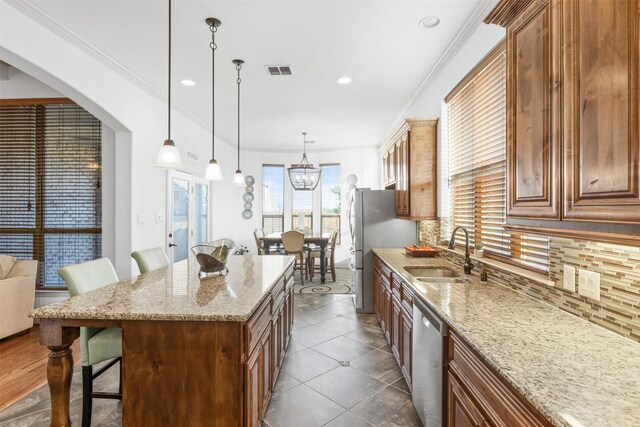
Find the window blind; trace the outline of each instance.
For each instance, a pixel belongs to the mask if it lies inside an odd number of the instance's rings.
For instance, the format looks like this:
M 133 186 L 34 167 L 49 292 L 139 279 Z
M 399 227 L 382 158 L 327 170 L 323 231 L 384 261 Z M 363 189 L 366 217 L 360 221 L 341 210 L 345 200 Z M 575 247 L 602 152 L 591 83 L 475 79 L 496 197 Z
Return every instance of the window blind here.
M 36 259 L 40 261 L 37 281 L 38 287 L 52 287 L 65 286 L 62 280 L 57 274 L 57 269 L 63 266 L 101 257 L 101 210 L 101 123 L 82 108 L 74 104 L 37 104 L 31 101 L 29 105 L 20 105 L 20 100 L 16 100 L 16 105 L 0 105 L 0 252 L 10 254 L 22 259 Z
M 340 164 L 326 164 L 320 166 L 322 170 L 321 177 L 321 220 L 320 229 L 321 233 L 330 233 L 334 231 L 338 231 L 337 243 L 340 244 L 341 224 L 341 196 L 340 177 L 341 173 Z
M 262 226 L 266 234 L 284 231 L 284 165 L 263 165 L 263 195 Z
M 304 229 L 313 230 L 313 191 L 300 191 L 292 189 L 292 230 L 299 230 L 299 216 L 301 212 L 304 216 Z
M 548 241 L 547 237 L 510 233 L 504 230 L 506 206 L 506 69 L 504 45 L 501 45 L 479 64 L 454 90 L 446 99 L 447 117 L 447 135 L 449 147 L 449 197 L 452 226 L 465 226 L 469 231 L 471 243 L 483 243 L 486 255 L 540 270 L 548 271 Z

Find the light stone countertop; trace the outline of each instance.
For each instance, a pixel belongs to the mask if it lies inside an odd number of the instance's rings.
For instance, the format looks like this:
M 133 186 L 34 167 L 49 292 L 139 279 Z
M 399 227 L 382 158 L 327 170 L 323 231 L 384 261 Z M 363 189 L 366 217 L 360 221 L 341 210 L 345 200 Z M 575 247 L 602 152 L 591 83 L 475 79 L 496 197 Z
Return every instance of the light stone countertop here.
M 478 276 L 470 276 L 470 284 L 429 284 L 417 281 L 404 270 L 404 266 L 443 266 L 454 269 L 462 274 L 462 270 L 442 258 L 416 258 L 405 255 L 403 249 L 373 249 L 375 253 L 409 284 L 413 287 L 417 296 L 431 307 L 456 331 L 509 383 L 513 386 L 556 426 L 589 427 L 640 427 L 640 344 L 632 341 L 545 303 L 498 284 L 479 281 Z
M 231 256 L 227 263 L 228 275 L 198 278 L 199 265 L 193 256 L 174 265 L 149 272 L 58 303 L 51 304 L 31 311 L 29 317 L 38 318 L 69 319 L 129 320 L 211 321 L 246 321 L 269 293 L 288 267 L 294 263 L 294 257 L 277 255 L 261 256 Z

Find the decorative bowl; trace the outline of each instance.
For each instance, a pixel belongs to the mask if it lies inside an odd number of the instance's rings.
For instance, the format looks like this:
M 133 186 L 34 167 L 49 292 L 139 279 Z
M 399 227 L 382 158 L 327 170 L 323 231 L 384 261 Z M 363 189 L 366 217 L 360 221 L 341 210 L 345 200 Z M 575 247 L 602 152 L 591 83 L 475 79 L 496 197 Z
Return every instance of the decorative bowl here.
M 226 263 L 228 259 L 235 251 L 236 245 L 232 240 L 224 238 L 205 244 L 197 245 L 191 248 L 192 251 L 195 256 L 197 261 L 200 266 L 200 273 L 211 274 L 216 274 L 223 275 L 227 273 Z

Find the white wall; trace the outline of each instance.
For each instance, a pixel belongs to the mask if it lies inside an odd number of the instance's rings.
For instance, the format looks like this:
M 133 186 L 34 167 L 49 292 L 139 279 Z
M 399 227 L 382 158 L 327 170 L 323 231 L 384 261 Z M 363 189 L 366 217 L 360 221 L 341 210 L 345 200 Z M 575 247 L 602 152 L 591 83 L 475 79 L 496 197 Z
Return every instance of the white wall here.
M 25 73 L 13 67 L 9 67 L 6 80 L 0 78 L 0 99 L 15 99 L 38 98 L 60 98 L 65 96 L 62 94 L 40 81 Z
M 263 196 L 262 191 L 262 164 L 284 164 L 286 168 L 301 161 L 302 152 L 295 153 L 289 152 L 268 152 L 242 151 L 241 166 L 244 175 L 252 175 L 256 180 L 254 187 L 253 218 L 249 220 L 242 219 L 243 201 L 244 188 L 233 188 L 232 198 L 223 205 L 214 206 L 214 216 L 223 215 L 228 216 L 230 223 L 225 227 L 221 227 L 214 223 L 214 238 L 229 236 L 238 243 L 247 246 L 254 254 L 256 250 L 252 234 L 254 229 L 261 227 L 261 217 Z M 357 187 L 379 188 L 378 147 L 372 146 L 338 150 L 308 152 L 309 161 L 316 165 L 330 163 L 341 163 L 341 181 L 343 189 L 341 235 L 342 244 L 336 251 L 336 261 L 343 260 L 349 258 L 348 248 L 350 240 L 346 215 L 346 179 L 348 175 L 355 174 L 358 178 Z M 289 229 L 291 225 L 292 189 L 285 169 L 285 229 Z M 320 224 L 320 184 L 314 192 L 314 231 L 319 232 Z
M 166 172 L 153 167 L 159 148 L 166 137 L 166 99 L 96 53 L 67 35 L 33 20 L 4 2 L 0 2 L 0 59 L 31 75 L 53 90 L 51 96 L 68 96 L 99 119 L 111 130 L 109 136 L 114 146 L 114 153 L 107 161 L 112 162 L 114 170 L 114 219 L 110 222 L 116 231 L 113 241 L 106 246 L 113 249 L 112 260 L 120 277 L 129 277 L 137 271 L 129 255 L 132 250 L 156 246 L 166 246 L 166 224 L 153 221 L 156 212 L 166 214 Z M 210 133 L 205 126 L 178 108 L 173 108 L 172 137 L 179 149 L 188 172 L 202 175 L 210 157 Z M 230 166 L 235 158 L 235 150 L 221 141 L 217 142 L 217 157 L 223 165 L 223 172 L 230 177 L 236 167 Z M 214 200 L 230 200 L 231 190 L 230 184 L 217 184 L 212 191 Z M 136 214 L 142 214 L 146 220 L 143 224 L 136 224 Z M 39 84 L 31 82 L 31 87 L 41 95 Z M 216 225 L 225 227 L 225 218 L 219 218 Z M 8 98 L 14 96 L 8 91 L 3 91 L 2 96 Z M 197 160 L 187 158 L 187 152 L 193 153 Z
M 452 59 L 424 89 L 421 94 L 410 107 L 407 112 L 406 117 L 417 118 L 440 118 L 438 126 L 438 172 L 439 176 L 438 197 L 438 217 L 448 216 L 447 184 L 448 180 L 446 141 L 446 136 L 443 131 L 445 124 L 442 116 L 444 99 L 455 87 L 474 67 L 483 57 L 487 54 L 504 38 L 505 32 L 504 28 L 493 25 L 480 24 Z

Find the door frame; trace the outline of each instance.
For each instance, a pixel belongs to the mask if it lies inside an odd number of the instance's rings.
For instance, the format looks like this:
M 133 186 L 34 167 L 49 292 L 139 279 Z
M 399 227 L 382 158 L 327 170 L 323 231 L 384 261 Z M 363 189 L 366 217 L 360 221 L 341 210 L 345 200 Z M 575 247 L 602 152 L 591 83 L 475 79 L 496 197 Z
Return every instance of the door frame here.
M 187 181 L 189 185 L 188 196 L 188 217 L 187 236 L 188 252 L 195 244 L 194 222 L 195 218 L 195 184 L 207 185 L 207 195 L 208 199 L 207 214 L 207 241 L 209 241 L 211 236 L 211 200 L 210 193 L 211 189 L 210 182 L 200 177 L 195 176 L 187 172 L 172 170 L 168 170 L 166 176 L 166 203 L 165 238 L 164 247 L 173 263 L 173 254 L 169 247 L 170 240 L 168 235 L 172 233 L 173 219 L 172 215 L 173 209 L 172 180 L 175 178 Z

